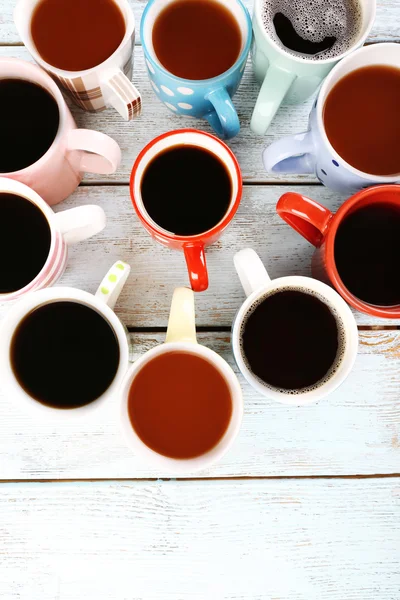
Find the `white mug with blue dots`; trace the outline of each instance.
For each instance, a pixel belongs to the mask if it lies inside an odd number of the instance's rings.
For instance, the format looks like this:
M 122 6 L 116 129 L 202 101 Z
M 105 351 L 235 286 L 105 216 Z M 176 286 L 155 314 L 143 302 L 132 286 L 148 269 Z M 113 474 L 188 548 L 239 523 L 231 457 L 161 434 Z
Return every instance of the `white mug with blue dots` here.
M 235 108 L 232 102 L 232 97 L 237 90 L 241 81 L 246 64 L 252 37 L 252 28 L 251 19 L 247 10 L 240 0 L 216 0 L 230 11 L 240 28 L 242 42 L 239 55 L 235 63 L 225 72 L 209 79 L 186 79 L 176 76 L 170 72 L 162 65 L 157 56 L 153 44 L 153 31 L 155 22 L 162 11 L 176 0 L 150 0 L 146 6 L 141 22 L 141 39 L 149 78 L 154 91 L 158 97 L 170 111 L 180 115 L 206 119 L 217 134 L 224 139 L 232 138 L 238 134 L 240 129 L 239 119 Z
M 400 183 L 400 173 L 387 176 L 381 176 L 365 173 L 355 168 L 345 161 L 334 149 L 330 143 L 325 130 L 323 116 L 325 102 L 331 90 L 340 80 L 353 71 L 360 68 L 373 65 L 384 65 L 400 68 L 400 45 L 395 43 L 383 43 L 361 48 L 348 56 L 336 65 L 327 78 L 321 88 L 319 95 L 312 108 L 307 132 L 286 137 L 271 144 L 263 153 L 263 159 L 266 170 L 271 173 L 282 173 L 315 174 L 319 181 L 332 190 L 345 193 L 352 194 L 370 185 Z M 368 129 L 368 122 L 364 125 Z

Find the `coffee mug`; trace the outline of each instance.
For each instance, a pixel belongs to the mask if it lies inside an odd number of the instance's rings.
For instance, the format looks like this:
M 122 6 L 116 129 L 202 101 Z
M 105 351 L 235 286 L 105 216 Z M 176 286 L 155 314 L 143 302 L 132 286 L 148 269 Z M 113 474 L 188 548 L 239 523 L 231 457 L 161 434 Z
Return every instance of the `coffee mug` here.
M 82 180 L 84 172 L 89 172 L 101 174 L 111 174 L 117 170 L 121 159 L 121 152 L 117 143 L 107 135 L 96 131 L 85 129 L 78 129 L 58 87 L 48 74 L 37 66 L 22 60 L 11 58 L 0 58 L 0 78 L 22 79 L 35 83 L 49 92 L 57 102 L 59 114 L 59 128 L 53 143 L 44 155 L 34 163 L 22 170 L 0 174 L 24 183 L 33 189 L 50 205 L 57 204 L 72 194 Z M 8 118 L 5 114 L 0 118 Z
M 239 165 L 236 158 L 230 149 L 222 142 L 212 135 L 193 129 L 183 129 L 166 133 L 154 139 L 140 152 L 133 166 L 130 182 L 131 199 L 138 216 L 144 226 L 154 239 L 167 247 L 184 251 L 192 289 L 197 292 L 205 291 L 208 287 L 208 277 L 205 254 L 205 246 L 212 244 L 220 237 L 233 218 L 239 206 L 242 192 L 242 179 Z M 216 156 L 225 166 L 231 180 L 231 201 L 227 211 L 223 218 L 215 227 L 199 235 L 187 236 L 178 236 L 161 228 L 151 219 L 144 206 L 141 193 L 141 185 L 144 172 L 151 161 L 159 154 L 171 147 L 189 145 L 205 149 Z
M 121 425 L 125 439 L 135 453 L 147 460 L 155 466 L 172 473 L 181 474 L 192 472 L 207 468 L 222 458 L 232 445 L 239 432 L 243 414 L 243 403 L 241 387 L 235 374 L 225 360 L 213 351 L 197 342 L 195 322 L 194 293 L 188 288 L 177 288 L 174 292 L 165 342 L 148 351 L 131 366 L 124 379 L 120 389 L 121 405 Z M 206 453 L 191 459 L 174 459 L 156 452 L 144 443 L 134 429 L 129 418 L 128 407 L 129 391 L 135 379 L 144 366 L 160 356 L 172 352 L 176 352 L 194 355 L 203 359 L 209 363 L 221 374 L 229 389 L 232 403 L 232 411 L 229 423 L 222 437 L 216 445 Z
M 14 11 L 14 20 L 19 34 L 23 42 L 37 63 L 47 71 L 69 94 L 75 103 L 83 109 L 92 112 L 100 112 L 110 105 L 127 121 L 139 116 L 141 112 L 141 97 L 139 92 L 131 82 L 133 67 L 133 56 L 135 41 L 135 22 L 133 13 L 127 0 L 114 0 L 124 17 L 126 30 L 123 40 L 115 52 L 102 63 L 92 68 L 80 71 L 68 71 L 57 68 L 48 63 L 41 57 L 36 48 L 31 35 L 31 22 L 33 13 L 41 0 L 19 0 Z
M 14 300 L 32 291 L 51 286 L 61 277 L 66 267 L 68 255 L 68 246 L 84 240 L 103 230 L 106 224 L 106 217 L 102 208 L 95 205 L 87 205 L 55 213 L 37 193 L 22 183 L 6 178 L 0 177 L 0 194 L 4 193 L 13 194 L 25 198 L 40 209 L 48 222 L 51 238 L 49 253 L 46 261 L 43 267 L 34 279 L 23 288 L 10 293 L 0 294 L 0 301 Z M 10 256 L 10 262 L 14 258 Z M 19 268 L 17 263 L 16 268 Z
M 360 191 L 348 199 L 344 203 L 335 214 L 321 204 L 301 194 L 289 192 L 283 195 L 277 203 L 277 211 L 281 218 L 300 234 L 316 248 L 312 260 L 312 272 L 315 277 L 333 286 L 336 290 L 351 306 L 360 311 L 375 317 L 388 318 L 400 318 L 400 306 L 380 306 L 366 302 L 355 296 L 344 284 L 339 274 L 335 259 L 335 242 L 338 230 L 343 222 L 358 209 L 385 204 L 392 205 L 396 210 L 400 209 L 400 186 L 394 185 L 373 187 Z
M 221 137 L 226 139 L 234 137 L 239 133 L 240 127 L 239 119 L 235 108 L 232 102 L 232 98 L 239 86 L 243 75 L 250 47 L 252 35 L 251 20 L 247 10 L 240 0 L 222 0 L 221 4 L 230 11 L 240 27 L 242 38 L 242 44 L 240 54 L 233 66 L 223 73 L 211 79 L 199 80 L 193 80 L 185 79 L 175 76 L 164 68 L 156 56 L 153 45 L 152 36 L 154 24 L 161 11 L 177 0 L 151 0 L 147 4 L 141 20 L 141 38 L 147 69 L 151 84 L 158 98 L 175 114 L 206 119 L 217 134 Z
M 285 404 L 296 405 L 305 405 L 321 399 L 337 389 L 349 374 L 353 366 L 357 355 L 358 341 L 358 332 L 356 323 L 351 311 L 345 302 L 332 288 L 321 282 L 307 277 L 297 276 L 288 276 L 271 280 L 262 262 L 254 250 L 250 249 L 244 249 L 236 254 L 234 258 L 235 267 L 247 298 L 239 310 L 235 318 L 232 329 L 232 346 L 235 359 L 241 372 L 251 386 L 261 394 Z M 250 369 L 245 358 L 241 342 L 241 332 L 248 316 L 256 305 L 264 299 L 280 290 L 288 288 L 297 291 L 314 294 L 337 314 L 343 325 L 342 354 L 335 369 L 327 379 L 304 391 L 298 390 L 295 394 L 291 391 L 274 388 L 261 381 Z
M 353 71 L 363 67 L 374 65 L 385 65 L 400 68 L 400 46 L 395 43 L 382 43 L 361 48 L 341 61 L 332 71 L 324 83 L 310 113 L 309 128 L 307 132 L 286 137 L 273 143 L 264 151 L 263 156 L 264 165 L 267 171 L 273 173 L 297 173 L 301 174 L 314 173 L 322 184 L 335 191 L 352 194 L 361 189 L 376 184 L 384 184 L 400 182 L 400 174 L 395 176 L 379 176 L 361 172 L 343 160 L 330 143 L 324 127 L 323 114 L 326 100 L 333 87 L 343 78 Z
M 34 414 L 62 421 L 69 417 L 82 416 L 89 414 L 113 395 L 117 391 L 126 372 L 128 365 L 130 351 L 126 328 L 117 317 L 113 310 L 114 306 L 130 272 L 130 266 L 118 260 L 104 278 L 95 295 L 89 293 L 76 288 L 64 287 L 58 287 L 33 292 L 20 300 L 12 307 L 3 320 L 0 330 L 0 378 L 3 389 L 8 396 Z M 11 362 L 11 348 L 14 335 L 24 318 L 38 308 L 58 301 L 65 302 L 75 302 L 91 308 L 104 318 L 112 328 L 119 347 L 119 363 L 112 383 L 104 393 L 89 404 L 68 410 L 53 407 L 42 403 L 30 395 L 20 384 L 14 372 Z M 43 365 L 43 377 L 46 377 L 46 369 Z M 67 372 L 64 377 L 69 377 Z
M 302 102 L 314 93 L 335 64 L 357 48 L 363 45 L 372 27 L 374 21 L 376 8 L 376 0 L 359 0 L 362 11 L 362 21 L 358 37 L 350 49 L 338 56 L 321 60 L 314 60 L 295 56 L 281 48 L 268 34 L 263 24 L 262 14 L 265 0 L 255 0 L 253 19 L 254 40 L 252 50 L 253 68 L 257 79 L 261 85 L 261 89 L 252 116 L 250 125 L 253 132 L 259 135 L 265 134 L 281 104 L 297 104 Z

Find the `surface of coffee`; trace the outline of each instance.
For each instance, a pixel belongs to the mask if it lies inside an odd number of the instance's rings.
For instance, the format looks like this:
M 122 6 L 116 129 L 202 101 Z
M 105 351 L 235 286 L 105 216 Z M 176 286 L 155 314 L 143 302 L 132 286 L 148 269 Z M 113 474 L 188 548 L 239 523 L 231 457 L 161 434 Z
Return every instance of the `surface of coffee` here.
M 25 80 L 13 78 L 0 79 L 0 129 L 1 133 L 0 154 L 0 173 L 15 172 L 30 166 L 37 161 L 46 153 L 53 143 L 58 131 L 60 118 L 58 106 L 56 100 L 47 90 L 32 82 Z
M 331 59 L 344 53 L 352 47 L 360 33 L 362 20 L 362 12 L 360 0 L 305 0 L 264 0 L 262 15 L 263 25 L 269 36 L 283 49 L 292 54 L 301 58 L 319 60 Z
M 172 458 L 187 459 L 202 455 L 212 449 L 220 441 L 228 427 L 232 413 L 232 401 L 228 384 L 218 370 L 209 362 L 203 358 L 189 353 L 171 352 L 160 355 L 144 365 L 134 379 L 129 393 L 128 410 L 131 424 L 142 441 L 155 452 Z
M 99 65 L 112 55 L 122 42 L 126 29 L 124 17 L 117 4 L 112 0 L 41 0 L 32 15 L 31 28 L 32 39 L 41 57 L 48 63 L 57 68 L 69 71 L 79 71 L 88 69 Z
M 231 201 L 232 185 L 230 176 L 223 162 L 210 151 L 195 146 L 184 145 L 173 147 L 157 155 L 146 168 L 142 178 L 141 193 L 144 207 L 151 219 L 161 228 L 176 235 L 187 236 L 199 234 L 210 230 L 220 222 L 228 210 Z
M 72 409 L 86 405 L 100 397 L 110 386 L 117 372 L 120 356 L 118 340 L 113 329 L 107 320 L 95 310 L 84 304 L 72 301 L 55 301 L 36 308 L 23 319 L 14 334 L 11 345 L 11 361 L 13 372 L 20 385 L 31 397 L 48 406 L 61 409 Z
M 49 254 L 51 243 L 51 230 L 46 217 L 37 206 L 25 198 L 14 194 L 6 193 L 0 193 L 0 293 L 11 293 L 23 288 L 36 278 L 44 266 Z
M 350 292 L 360 299 L 373 305 L 388 306 L 400 305 L 400 280 L 398 276 L 398 266 L 400 262 L 400 206 L 384 202 L 364 207 L 355 211 L 345 218 L 339 227 L 335 237 L 334 253 L 337 270 L 344 284 Z
M 165 68 L 175 76 L 192 80 L 202 80 L 215 77 L 227 71 L 237 60 L 241 51 L 242 39 L 240 28 L 235 18 L 229 10 L 219 2 L 212 0 L 176 0 L 163 9 L 155 21 L 152 36 L 154 50 L 158 59 Z
M 383 65 L 372 65 L 355 70 L 338 81 L 326 98 L 323 116 L 326 133 L 330 142 L 335 150 L 347 163 L 365 173 L 375 175 L 400 175 L 400 153 L 399 149 L 400 131 L 399 109 L 400 105 L 400 69 Z
M 259 380 L 275 389 L 300 393 L 309 389 L 316 388 L 330 378 L 339 362 L 343 335 L 343 329 L 338 316 L 315 294 L 289 288 L 274 292 L 255 304 L 242 325 L 241 338 L 242 350 L 248 367 Z

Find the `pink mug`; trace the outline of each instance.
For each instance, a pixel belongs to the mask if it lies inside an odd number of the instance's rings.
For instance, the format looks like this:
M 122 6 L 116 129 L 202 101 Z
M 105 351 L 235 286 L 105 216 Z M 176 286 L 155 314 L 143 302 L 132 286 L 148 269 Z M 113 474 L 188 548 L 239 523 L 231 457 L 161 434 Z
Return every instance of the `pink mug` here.
M 121 158 L 121 152 L 117 143 L 107 135 L 96 131 L 85 129 L 78 129 L 58 87 L 48 74 L 38 66 L 19 59 L 11 58 L 0 58 L 0 78 L 23 79 L 38 84 L 49 92 L 57 102 L 60 118 L 58 131 L 52 144 L 45 154 L 33 164 L 21 170 L 7 173 L 0 170 L 2 176 L 19 181 L 27 185 L 37 192 L 49 205 L 57 204 L 69 196 L 77 188 L 83 177 L 84 172 L 103 174 L 112 174 L 118 169 Z M 0 119 L 8 116 L 0 115 Z

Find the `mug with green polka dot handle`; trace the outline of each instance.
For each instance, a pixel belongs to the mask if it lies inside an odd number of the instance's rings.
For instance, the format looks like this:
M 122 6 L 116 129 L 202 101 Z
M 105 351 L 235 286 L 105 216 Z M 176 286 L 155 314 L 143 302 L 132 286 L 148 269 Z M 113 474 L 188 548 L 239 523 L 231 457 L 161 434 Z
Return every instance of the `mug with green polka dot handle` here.
M 0 329 L 0 382 L 7 396 L 38 416 L 63 421 L 68 417 L 83 416 L 91 412 L 106 401 L 116 393 L 128 368 L 131 353 L 130 349 L 128 331 L 113 310 L 115 304 L 130 273 L 130 266 L 122 261 L 117 261 L 108 272 L 102 281 L 96 293 L 92 294 L 77 288 L 67 287 L 56 287 L 38 290 L 26 295 L 14 304 L 3 320 Z M 30 394 L 28 389 L 22 387 L 13 369 L 10 358 L 14 334 L 25 317 L 45 304 L 62 303 L 70 302 L 82 304 L 96 312 L 110 325 L 117 341 L 119 350 L 119 360 L 113 380 L 107 389 L 98 397 L 88 404 L 67 410 L 53 407 L 48 404 L 43 404 Z M 72 343 L 70 339 L 63 339 L 64 332 L 57 341 L 61 346 Z M 63 376 L 68 377 L 68 373 L 60 373 L 60 386 Z M 44 364 L 42 377 L 46 377 L 46 369 Z M 62 372 L 62 363 L 59 367 Z M 56 347 L 53 352 L 58 352 Z M 97 352 L 95 347 L 92 352 Z

